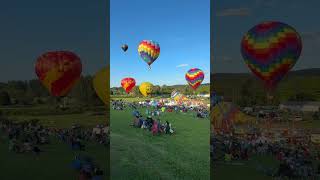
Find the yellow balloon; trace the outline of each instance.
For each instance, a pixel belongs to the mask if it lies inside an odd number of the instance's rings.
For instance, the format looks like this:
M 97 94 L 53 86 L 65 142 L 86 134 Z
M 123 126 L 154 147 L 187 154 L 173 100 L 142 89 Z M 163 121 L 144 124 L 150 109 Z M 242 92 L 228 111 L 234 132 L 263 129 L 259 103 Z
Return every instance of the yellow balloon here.
M 93 86 L 96 92 L 96 93 L 101 100 L 107 105 L 109 104 L 109 93 L 110 91 L 108 86 L 109 84 L 110 70 L 109 66 L 102 69 L 96 73 L 93 79 Z
M 146 97 L 149 95 L 151 95 L 153 86 L 151 83 L 147 82 L 143 82 L 139 87 L 139 89 L 142 95 Z

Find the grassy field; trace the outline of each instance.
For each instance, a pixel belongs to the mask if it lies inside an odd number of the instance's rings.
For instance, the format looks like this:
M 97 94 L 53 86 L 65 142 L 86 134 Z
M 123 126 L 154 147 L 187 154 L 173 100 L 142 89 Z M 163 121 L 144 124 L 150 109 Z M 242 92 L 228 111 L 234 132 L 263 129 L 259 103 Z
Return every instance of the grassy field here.
M 273 157 L 269 156 L 266 156 L 262 157 L 253 157 L 251 160 L 247 161 L 239 161 L 227 164 L 228 163 L 220 163 L 214 164 L 214 162 L 213 162 L 211 167 L 212 175 L 213 178 L 219 180 L 230 180 L 239 179 L 240 176 L 242 178 L 240 179 L 253 180 L 270 180 L 273 178 L 271 177 L 266 174 L 261 170 L 262 168 L 269 169 L 273 172 L 277 170 L 278 164 L 278 163 Z
M 9 180 L 24 179 L 41 180 L 45 179 L 50 180 L 54 180 L 58 179 L 65 180 L 76 179 L 76 174 L 71 167 L 71 163 L 77 152 L 72 151 L 69 145 L 58 141 L 53 137 L 50 144 L 41 146 L 40 147 L 44 152 L 37 158 L 32 154 L 18 154 L 8 151 L 8 140 L 6 136 L 1 136 L 3 133 L 0 132 L 0 168 L 1 170 L 0 175 L 0 179 Z M 95 115 L 91 112 L 79 114 L 51 115 L 43 115 L 39 116 L 25 115 L 12 115 L 7 117 L 16 121 L 22 121 L 26 120 L 39 119 L 41 124 L 49 127 L 70 128 L 72 124 L 76 123 L 88 128 L 93 127 L 98 124 L 105 124 L 106 120 L 106 115 Z M 88 155 L 103 169 L 104 173 L 109 172 L 109 148 L 96 143 L 86 143 L 86 152 L 80 152 L 81 154 Z M 15 111 L 26 111 L 26 108 L 16 108 Z M 110 175 L 106 174 L 106 178 Z
M 149 131 L 129 126 L 133 118 L 130 111 L 119 111 L 111 110 L 111 142 L 110 146 L 111 168 L 111 177 L 114 179 L 135 179 L 139 180 L 144 179 L 166 179 L 170 180 L 175 179 L 210 179 L 210 156 L 209 137 L 210 127 L 208 119 L 196 119 L 193 114 L 173 113 L 166 113 L 160 118 L 163 122 L 166 120 L 170 121 L 175 129 L 176 133 L 172 136 L 168 135 L 153 136 Z M 141 113 L 146 112 L 142 109 Z
M 37 159 L 32 153 L 26 154 L 18 154 L 8 151 L 8 143 L 7 138 L 1 137 L 0 150 L 0 168 L 1 170 L 0 175 L 1 179 L 6 180 L 18 180 L 23 179 L 42 180 L 46 179 L 47 180 L 67 180 L 76 179 L 77 175 L 75 171 L 71 167 L 71 163 L 76 153 L 70 149 L 68 145 L 54 140 L 51 144 L 39 147 L 44 151 Z M 93 144 L 87 144 L 86 147 L 87 151 L 84 153 L 80 153 L 83 154 L 88 155 L 93 158 L 96 163 L 100 165 L 104 172 L 108 172 L 109 164 L 109 157 L 108 155 L 109 151 L 107 147 L 102 147 L 101 145 Z
M 45 126 L 52 127 L 65 128 L 69 128 L 75 123 L 85 127 L 93 127 L 97 125 L 98 124 L 105 124 L 106 120 L 106 115 L 92 115 L 89 113 L 85 113 L 81 114 L 77 114 L 57 115 L 53 116 L 49 115 L 45 116 L 24 116 L 20 115 L 16 116 L 9 116 L 9 118 L 14 119 L 16 120 L 14 121 L 22 121 L 27 120 L 38 119 L 41 124 Z

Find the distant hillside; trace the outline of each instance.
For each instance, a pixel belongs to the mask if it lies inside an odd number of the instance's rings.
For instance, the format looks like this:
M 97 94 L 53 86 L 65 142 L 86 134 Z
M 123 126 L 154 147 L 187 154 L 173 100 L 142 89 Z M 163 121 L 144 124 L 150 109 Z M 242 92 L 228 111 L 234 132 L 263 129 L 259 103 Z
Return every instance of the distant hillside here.
M 320 75 L 320 68 L 310 68 L 312 69 L 307 69 L 295 70 L 288 73 L 288 76 L 293 75 L 305 75 L 309 76 L 312 75 L 312 76 L 316 75 Z M 254 76 L 250 73 L 211 73 L 211 78 L 222 78 L 239 77 L 247 77 Z
M 279 96 L 280 101 L 284 101 L 289 99 L 299 94 L 304 94 L 304 96 L 313 97 L 311 98 L 320 101 L 320 68 L 315 68 L 313 69 L 307 69 L 291 71 L 278 85 L 275 95 Z M 228 99 L 237 99 L 241 97 L 241 92 L 245 86 L 249 84 L 253 95 L 266 94 L 265 90 L 261 81 L 250 73 L 212 73 L 211 76 L 211 89 L 215 89 L 219 94 L 224 95 Z

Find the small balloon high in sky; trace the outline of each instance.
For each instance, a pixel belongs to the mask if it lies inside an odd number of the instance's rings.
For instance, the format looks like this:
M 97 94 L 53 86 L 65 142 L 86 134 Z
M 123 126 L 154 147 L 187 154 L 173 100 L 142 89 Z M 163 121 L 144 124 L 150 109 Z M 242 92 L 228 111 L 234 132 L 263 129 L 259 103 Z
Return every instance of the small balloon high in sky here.
M 160 45 L 156 42 L 152 40 L 144 40 L 139 44 L 138 48 L 138 52 L 140 56 L 149 66 L 150 67 L 153 62 L 159 57 L 160 53 Z
M 121 48 L 125 53 L 128 49 L 128 45 L 127 44 L 123 44 L 121 47 Z

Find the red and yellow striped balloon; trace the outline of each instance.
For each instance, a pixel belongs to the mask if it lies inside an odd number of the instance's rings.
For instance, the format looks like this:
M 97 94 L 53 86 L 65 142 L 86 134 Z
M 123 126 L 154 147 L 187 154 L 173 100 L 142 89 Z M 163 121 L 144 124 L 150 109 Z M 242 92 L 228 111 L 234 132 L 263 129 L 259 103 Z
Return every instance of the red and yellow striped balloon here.
M 136 83 L 135 79 L 131 78 L 125 78 L 121 80 L 121 85 L 124 89 L 126 92 L 127 93 L 128 93 L 134 88 Z
M 35 72 L 42 84 L 47 88 L 51 95 L 58 97 L 62 97 L 67 95 L 72 88 L 78 81 L 80 77 L 82 70 L 82 66 L 80 58 L 75 54 L 71 52 L 67 51 L 54 51 L 52 52 L 48 52 L 43 54 L 37 59 L 35 67 Z

